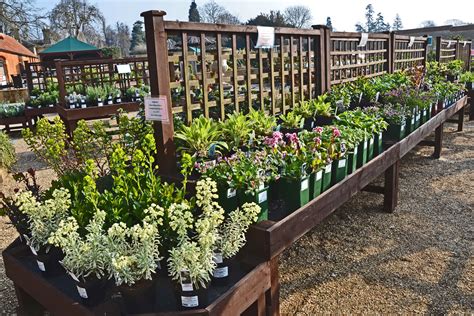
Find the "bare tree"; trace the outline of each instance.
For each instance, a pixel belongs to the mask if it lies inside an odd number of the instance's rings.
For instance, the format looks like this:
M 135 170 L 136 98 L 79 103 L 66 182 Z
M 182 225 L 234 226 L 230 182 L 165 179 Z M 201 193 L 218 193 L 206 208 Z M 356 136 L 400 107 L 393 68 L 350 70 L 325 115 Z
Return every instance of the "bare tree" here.
M 425 28 L 426 27 L 435 27 L 436 25 L 434 21 L 430 20 L 426 20 L 422 22 L 421 21 L 420 26 Z
M 308 7 L 298 5 L 300 6 L 291 6 L 285 9 L 284 14 L 285 20 L 287 24 L 297 28 L 304 28 L 309 27 L 312 19 L 311 11 Z
M 457 19 L 449 19 L 445 21 L 445 24 L 450 25 L 456 26 L 460 26 L 468 24 L 468 23 L 465 22 L 461 20 Z
M 43 33 L 41 31 L 46 25 L 44 21 L 46 17 L 42 9 L 36 7 L 34 0 L 0 0 L 0 31 L 11 35 L 20 40 L 26 40 L 39 39 Z
M 88 41 L 94 44 L 100 44 L 103 38 L 105 19 L 98 7 L 90 4 L 85 0 L 62 0 L 51 10 L 49 18 L 52 30 L 58 33 L 62 36 L 68 35 L 70 36 L 87 38 Z
M 201 12 L 202 12 L 201 20 L 204 22 L 210 23 L 233 24 L 241 24 L 239 18 L 233 15 L 222 6 L 218 4 L 213 0 L 211 0 L 203 5 Z

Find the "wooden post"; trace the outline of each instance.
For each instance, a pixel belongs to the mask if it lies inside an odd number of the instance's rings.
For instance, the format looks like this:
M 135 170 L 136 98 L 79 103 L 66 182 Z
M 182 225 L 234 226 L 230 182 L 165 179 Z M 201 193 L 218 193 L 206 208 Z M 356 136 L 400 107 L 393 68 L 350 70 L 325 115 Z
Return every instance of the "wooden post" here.
M 465 108 L 464 106 L 459 110 L 458 115 L 458 132 L 464 131 L 463 130 L 464 116 Z
M 27 61 L 25 61 L 25 69 L 26 73 L 27 85 L 29 93 L 29 95 L 31 95 L 33 88 L 32 75 L 30 66 L 31 66 L 29 62 Z
M 455 59 L 460 59 L 460 49 L 459 44 L 460 46 L 459 40 L 456 40 L 455 49 Z
M 435 133 L 435 149 L 434 151 L 433 158 L 438 159 L 440 158 L 442 147 L 443 129 L 443 125 L 445 124 L 441 124 L 440 126 L 436 128 Z
M 173 138 L 174 131 L 172 105 L 170 87 L 170 78 L 168 58 L 168 50 L 167 37 L 164 19 L 166 12 L 162 11 L 146 11 L 141 14 L 145 21 L 145 26 L 147 49 L 147 54 L 149 62 L 150 86 L 152 96 L 165 96 L 167 100 L 168 116 L 169 123 L 165 124 L 156 120 L 153 124 L 154 132 L 157 150 L 157 161 L 160 168 L 160 172 L 166 174 L 172 174 L 176 173 L 176 150 Z
M 56 63 L 55 61 L 56 77 L 58 82 L 59 96 L 58 105 L 64 107 L 62 108 L 66 108 L 66 104 L 65 100 L 66 96 L 66 92 L 64 76 L 62 65 L 62 61 L 57 61 Z
M 45 309 L 32 297 L 22 289 L 18 286 L 14 285 L 15 292 L 17 297 L 19 308 L 19 315 L 31 316 L 40 315 L 44 315 Z
M 268 311 L 267 316 L 278 316 L 280 311 L 279 302 L 280 293 L 279 272 L 279 256 L 277 255 L 270 260 L 271 288 L 267 291 L 266 296 L 267 309 Z
M 428 35 L 423 36 L 426 38 L 424 44 L 424 53 L 423 66 L 426 67 L 428 58 Z
M 324 93 L 330 89 L 330 66 L 329 68 L 330 60 L 330 29 L 324 25 L 313 25 L 312 28 L 320 30 L 319 41 L 315 40 L 315 45 L 314 49 L 315 53 L 315 66 L 316 94 L 320 95 Z
M 385 58 L 387 60 L 387 64 L 386 71 L 389 73 L 393 73 L 395 70 L 395 52 L 396 34 L 393 32 L 388 32 L 386 33 L 390 35 L 388 41 L 387 50 Z
M 397 160 L 394 164 L 389 167 L 385 172 L 384 196 L 384 210 L 388 212 L 393 212 L 398 204 L 399 182 L 399 172 L 400 160 Z
M 436 37 L 436 61 L 439 62 L 440 62 L 441 58 L 441 37 Z

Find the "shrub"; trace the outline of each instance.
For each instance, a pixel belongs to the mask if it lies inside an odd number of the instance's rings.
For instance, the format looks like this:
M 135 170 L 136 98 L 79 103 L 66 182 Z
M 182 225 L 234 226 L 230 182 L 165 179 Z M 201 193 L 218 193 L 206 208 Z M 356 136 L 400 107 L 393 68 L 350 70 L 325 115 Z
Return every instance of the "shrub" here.
M 8 136 L 4 132 L 0 131 L 0 167 L 4 168 L 9 170 L 15 161 L 16 161 L 15 150 Z

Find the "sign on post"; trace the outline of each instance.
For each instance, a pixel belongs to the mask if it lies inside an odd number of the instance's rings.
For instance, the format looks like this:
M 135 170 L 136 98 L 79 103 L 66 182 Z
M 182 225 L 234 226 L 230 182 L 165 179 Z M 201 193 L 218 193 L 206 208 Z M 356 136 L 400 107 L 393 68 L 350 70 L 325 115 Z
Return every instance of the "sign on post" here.
M 275 35 L 275 31 L 273 27 L 257 26 L 258 34 L 257 42 L 256 44 L 256 48 L 272 48 L 274 47 Z
M 360 41 L 358 45 L 358 47 L 365 47 L 367 43 L 369 35 L 368 33 L 361 33 L 361 37 Z
M 159 121 L 165 124 L 169 124 L 169 118 L 167 96 L 145 96 L 144 102 L 145 106 L 145 119 L 148 121 Z

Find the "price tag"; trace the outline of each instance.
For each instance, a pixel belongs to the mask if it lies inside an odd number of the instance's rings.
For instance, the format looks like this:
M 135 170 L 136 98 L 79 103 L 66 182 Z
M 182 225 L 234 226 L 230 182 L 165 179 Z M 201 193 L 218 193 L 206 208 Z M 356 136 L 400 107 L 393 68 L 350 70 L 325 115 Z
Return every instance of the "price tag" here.
M 116 68 L 117 73 L 122 74 L 127 74 L 131 73 L 131 68 L 129 64 L 118 64 L 117 63 Z
M 321 170 L 317 172 L 316 175 L 316 181 L 318 181 L 322 179 L 322 170 Z
M 217 278 L 223 278 L 228 276 L 228 267 L 227 266 L 223 267 L 214 269 L 213 274 L 214 277 Z
M 169 119 L 168 106 L 167 97 L 165 96 L 151 97 L 153 96 L 145 96 L 145 119 L 149 121 L 160 121 L 165 124 L 169 124 Z
M 199 305 L 199 301 L 198 296 L 181 296 L 181 300 L 182 304 L 183 307 L 187 307 L 189 308 L 196 307 Z
M 309 181 L 310 180 L 306 179 L 302 181 L 301 184 L 301 191 L 304 191 L 308 189 L 309 185 Z
M 261 192 L 258 195 L 258 202 L 259 204 L 264 202 L 267 201 L 267 192 L 266 190 Z
M 81 298 L 87 299 L 88 297 L 87 292 L 84 288 L 77 286 L 76 285 L 79 294 Z
M 326 166 L 325 169 L 325 173 L 330 173 L 331 171 L 331 164 L 330 164 Z
M 227 191 L 227 198 L 232 198 L 236 196 L 236 190 L 232 188 L 229 188 Z
M 275 29 L 272 27 L 261 26 L 257 26 L 258 36 L 256 46 L 256 48 L 273 48 L 274 44 L 275 36 Z
M 410 36 L 410 40 L 408 44 L 408 46 L 410 49 L 413 45 L 415 41 L 415 36 Z
M 46 271 L 45 266 L 43 262 L 37 260 L 37 264 L 39 269 L 44 272 Z
M 346 159 L 341 159 L 343 160 L 339 160 L 338 164 L 338 168 L 344 168 L 346 165 Z
M 180 273 L 180 280 L 182 291 L 193 291 L 193 286 L 191 281 L 190 272 L 187 270 L 182 270 Z
M 213 261 L 217 264 L 219 264 L 223 262 L 223 260 L 222 253 L 213 253 Z
M 358 45 L 358 47 L 362 47 L 366 46 L 368 40 L 369 34 L 367 33 L 361 33 L 361 37 L 360 41 Z

